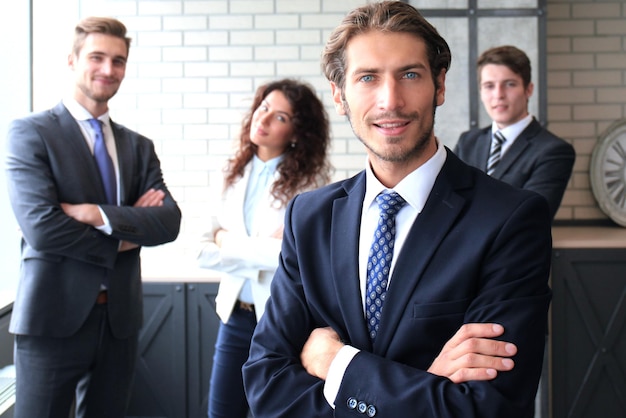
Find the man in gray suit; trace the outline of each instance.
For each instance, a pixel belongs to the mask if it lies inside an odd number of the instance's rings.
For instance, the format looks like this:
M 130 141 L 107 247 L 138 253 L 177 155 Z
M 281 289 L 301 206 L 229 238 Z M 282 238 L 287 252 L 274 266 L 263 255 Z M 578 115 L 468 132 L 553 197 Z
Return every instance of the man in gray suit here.
M 513 46 L 499 46 L 483 52 L 477 61 L 480 96 L 485 109 L 493 121 L 491 126 L 464 132 L 460 137 L 454 151 L 464 162 L 485 171 L 493 177 L 517 187 L 537 192 L 547 200 L 553 219 L 559 207 L 572 171 L 576 153 L 571 145 L 542 127 L 538 121 L 528 112 L 528 101 L 533 92 L 534 86 L 531 80 L 531 67 L 530 60 L 524 52 Z
M 7 168 L 8 187 L 12 206 L 23 235 L 20 279 L 9 331 L 15 334 L 15 358 L 17 378 L 15 418 L 67 418 L 74 398 L 78 417 L 124 418 L 129 398 L 137 353 L 138 332 L 142 323 L 142 297 L 140 255 L 141 246 L 151 246 L 173 241 L 179 233 L 181 213 L 165 185 L 153 142 L 109 119 L 108 102 L 116 93 L 124 77 L 130 42 L 124 24 L 111 18 L 86 18 L 76 26 L 73 49 L 67 60 L 74 77 L 71 94 L 54 108 L 13 122 L 8 133 Z M 111 179 L 108 183 L 97 162 L 98 146 L 109 164 Z

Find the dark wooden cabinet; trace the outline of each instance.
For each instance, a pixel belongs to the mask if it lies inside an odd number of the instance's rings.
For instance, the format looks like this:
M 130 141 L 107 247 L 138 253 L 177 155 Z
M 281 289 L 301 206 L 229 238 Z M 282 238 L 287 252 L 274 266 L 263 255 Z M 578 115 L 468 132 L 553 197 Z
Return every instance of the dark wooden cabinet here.
M 626 417 L 626 251 L 622 237 L 626 236 L 626 229 L 605 231 L 601 229 L 594 232 L 592 239 L 562 248 L 555 242 L 552 262 L 552 287 L 554 295 L 552 305 L 550 354 L 552 418 L 569 417 Z
M 144 282 L 144 323 L 139 338 L 139 354 L 133 392 L 127 417 L 156 418 L 198 418 L 207 416 L 207 399 L 214 347 L 219 321 L 215 309 L 215 298 L 218 287 L 218 283 L 168 283 Z

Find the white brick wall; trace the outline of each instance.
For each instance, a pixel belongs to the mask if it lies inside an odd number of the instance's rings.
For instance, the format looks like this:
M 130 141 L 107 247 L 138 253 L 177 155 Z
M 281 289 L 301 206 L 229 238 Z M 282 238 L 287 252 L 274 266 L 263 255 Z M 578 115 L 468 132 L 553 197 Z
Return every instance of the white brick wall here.
M 165 178 L 183 209 L 182 245 L 196 240 L 205 229 L 218 197 L 210 193 L 211 187 L 219 188 L 216 174 L 231 154 L 242 116 L 256 87 L 263 82 L 281 77 L 298 77 L 313 84 L 326 105 L 332 122 L 333 143 L 331 160 L 336 168 L 334 179 L 341 179 L 360 171 L 365 161 L 365 151 L 343 118 L 335 114 L 328 85 L 321 73 L 319 59 L 326 38 L 347 11 L 368 0 L 186 0 L 164 1 L 124 0 L 63 0 L 71 7 L 78 5 L 76 19 L 88 15 L 109 15 L 117 17 L 126 24 L 133 39 L 127 76 L 120 92 L 111 104 L 113 119 L 145 134 L 154 140 L 162 162 Z M 606 218 L 593 200 L 588 179 L 589 158 L 598 137 L 611 122 L 626 116 L 626 1 L 548 0 L 548 127 L 573 144 L 578 154 L 575 171 L 556 219 L 563 220 L 593 220 Z M 61 95 L 56 90 L 36 88 L 36 107 L 47 108 Z M 49 69 L 61 64 L 48 61 L 48 71 L 35 74 L 41 85 L 60 84 L 58 75 L 48 74 Z M 57 47 L 64 57 L 68 49 Z M 47 76 L 56 81 L 45 82 Z
M 365 160 L 364 150 L 343 118 L 336 115 L 331 100 L 329 87 L 320 70 L 319 57 L 327 36 L 347 11 L 367 0 L 229 0 L 218 1 L 188 0 L 173 1 L 66 0 L 80 4 L 80 17 L 91 15 L 110 15 L 118 18 L 126 24 L 133 39 L 127 75 L 122 88 L 111 104 L 111 114 L 115 120 L 137 130 L 153 139 L 162 162 L 165 179 L 183 210 L 183 225 L 179 242 L 184 246 L 193 241 L 206 229 L 210 213 L 214 210 L 219 197 L 210 192 L 219 187 L 217 174 L 232 153 L 242 117 L 257 86 L 269 80 L 284 77 L 300 78 L 313 84 L 326 105 L 333 124 L 333 150 L 332 161 L 336 168 L 335 179 L 341 179 L 360 170 Z

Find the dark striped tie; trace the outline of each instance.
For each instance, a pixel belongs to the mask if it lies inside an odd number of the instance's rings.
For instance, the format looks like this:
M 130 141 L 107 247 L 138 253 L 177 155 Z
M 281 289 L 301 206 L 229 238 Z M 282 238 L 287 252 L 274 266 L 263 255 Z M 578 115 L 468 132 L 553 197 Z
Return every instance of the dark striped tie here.
M 492 175 L 501 159 L 501 149 L 502 145 L 506 140 L 500 131 L 496 131 L 493 136 L 493 140 L 491 146 L 491 151 L 488 159 L 487 168 L 487 174 Z

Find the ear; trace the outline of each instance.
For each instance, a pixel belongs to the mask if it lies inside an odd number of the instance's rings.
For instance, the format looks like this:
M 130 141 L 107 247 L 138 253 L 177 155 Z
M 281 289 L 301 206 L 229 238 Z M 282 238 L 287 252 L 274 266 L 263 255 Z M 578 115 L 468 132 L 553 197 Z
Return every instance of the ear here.
M 343 105 L 343 102 L 341 96 L 341 89 L 333 82 L 330 83 L 331 87 L 331 89 L 334 105 L 335 103 L 335 108 L 338 114 L 343 116 L 346 115 L 345 109 Z
M 526 90 L 526 94 L 527 100 L 529 100 L 533 93 L 534 89 L 534 84 L 531 82 L 530 82 L 527 87 Z
M 445 91 L 446 87 L 445 86 L 446 70 L 444 69 L 443 68 L 437 77 L 437 79 L 439 87 L 436 92 L 436 105 L 439 106 L 443 105 L 445 101 Z

